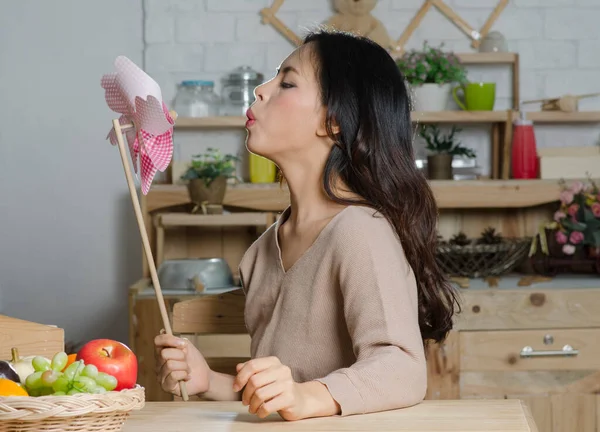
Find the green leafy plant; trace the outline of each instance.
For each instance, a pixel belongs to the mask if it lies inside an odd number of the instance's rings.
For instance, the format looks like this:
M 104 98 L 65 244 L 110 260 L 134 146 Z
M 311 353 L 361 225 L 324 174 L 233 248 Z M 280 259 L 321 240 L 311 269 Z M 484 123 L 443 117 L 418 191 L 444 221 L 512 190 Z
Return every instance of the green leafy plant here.
M 475 158 L 476 156 L 475 152 L 471 149 L 463 146 L 455 137 L 456 134 L 462 130 L 453 125 L 450 131 L 447 135 L 442 135 L 438 126 L 434 124 L 425 124 L 420 126 L 419 130 L 419 134 L 427 143 L 426 148 L 431 152 L 437 154 L 449 154 L 455 156 L 462 156 L 470 158 Z
M 441 84 L 452 83 L 459 83 L 463 84 L 467 82 L 467 76 L 466 69 L 454 53 L 443 51 L 443 44 L 438 47 L 431 47 L 425 41 L 422 50 L 411 50 L 406 52 L 403 56 L 396 60 L 396 64 L 408 82 L 412 85 L 419 85 L 429 83 Z
M 218 149 L 208 148 L 204 154 L 194 155 L 190 165 L 186 172 L 180 178 L 184 180 L 203 179 L 207 188 L 217 177 L 235 178 L 235 162 L 239 162 L 239 158 L 230 154 L 222 155 Z

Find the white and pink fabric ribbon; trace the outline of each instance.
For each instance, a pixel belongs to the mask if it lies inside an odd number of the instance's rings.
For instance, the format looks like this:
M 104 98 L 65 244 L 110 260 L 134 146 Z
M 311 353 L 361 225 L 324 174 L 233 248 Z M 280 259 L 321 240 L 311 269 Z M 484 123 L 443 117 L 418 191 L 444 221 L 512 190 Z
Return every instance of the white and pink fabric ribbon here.
M 147 194 L 157 171 L 164 172 L 171 161 L 173 150 L 173 129 L 174 121 L 162 99 L 161 90 L 157 83 L 141 69 L 125 56 L 118 56 L 114 64 L 116 72 L 103 75 L 101 85 L 105 90 L 105 99 L 110 108 L 121 115 L 118 122 L 122 125 L 131 124 L 135 127 L 123 131 L 127 140 L 134 169 L 137 174 L 139 160 L 142 193 Z M 107 137 L 113 145 L 117 145 L 116 132 L 112 128 Z

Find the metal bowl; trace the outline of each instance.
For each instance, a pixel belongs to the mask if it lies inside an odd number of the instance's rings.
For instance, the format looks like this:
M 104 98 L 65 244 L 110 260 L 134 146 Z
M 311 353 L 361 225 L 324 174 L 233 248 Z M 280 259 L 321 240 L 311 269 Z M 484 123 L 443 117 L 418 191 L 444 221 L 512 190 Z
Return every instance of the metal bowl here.
M 205 259 L 186 259 L 166 260 L 158 267 L 158 277 L 162 290 L 184 290 L 197 291 L 198 282 L 203 285 L 205 290 L 216 290 L 234 287 L 234 282 L 232 273 L 226 261 L 221 258 L 207 258 Z

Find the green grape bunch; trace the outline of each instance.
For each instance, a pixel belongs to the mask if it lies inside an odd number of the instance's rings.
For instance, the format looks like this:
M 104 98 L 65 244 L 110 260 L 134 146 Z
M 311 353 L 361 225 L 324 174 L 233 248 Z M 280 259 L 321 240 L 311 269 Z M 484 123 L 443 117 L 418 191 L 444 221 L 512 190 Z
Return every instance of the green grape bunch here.
M 30 396 L 40 396 L 53 395 L 57 396 L 72 395 L 80 393 L 101 394 L 115 389 L 117 385 L 117 380 L 114 376 L 98 371 L 97 367 L 91 364 L 85 365 L 83 360 L 75 361 L 66 368 L 68 357 L 65 352 L 57 352 L 51 361 L 41 356 L 36 356 L 32 361 L 34 372 L 25 379 L 25 386 Z

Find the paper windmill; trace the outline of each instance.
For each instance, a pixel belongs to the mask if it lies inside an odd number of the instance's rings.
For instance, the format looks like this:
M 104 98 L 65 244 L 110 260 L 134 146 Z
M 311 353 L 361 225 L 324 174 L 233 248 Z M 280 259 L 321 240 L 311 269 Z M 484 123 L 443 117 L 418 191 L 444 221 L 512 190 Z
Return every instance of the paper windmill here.
M 107 74 L 102 77 L 101 85 L 105 90 L 105 98 L 108 105 L 112 110 L 122 115 L 119 119 L 120 125 L 133 124 L 134 127 L 124 130 L 135 172 L 137 173 L 139 160 L 142 193 L 147 194 L 157 170 L 163 172 L 168 166 L 172 158 L 173 146 L 173 127 L 174 121 L 162 99 L 160 87 L 153 79 L 126 57 L 118 56 L 114 64 L 117 73 Z M 117 145 L 117 138 L 113 127 L 107 137 L 113 145 Z
M 105 98 L 110 108 L 122 116 L 112 120 L 113 127 L 108 135 L 112 144 L 118 147 L 144 249 L 164 328 L 166 333 L 173 335 L 152 252 L 127 154 L 125 138 L 129 145 L 130 154 L 136 173 L 138 160 L 140 165 L 142 193 L 147 194 L 157 170 L 164 171 L 172 159 L 173 142 L 172 138 L 174 121 L 177 117 L 175 112 L 170 113 L 163 102 L 160 88 L 156 82 L 126 57 L 118 56 L 114 63 L 117 73 L 107 74 L 102 77 L 101 84 L 105 91 Z M 189 400 L 185 382 L 180 380 L 179 387 L 184 401 Z

